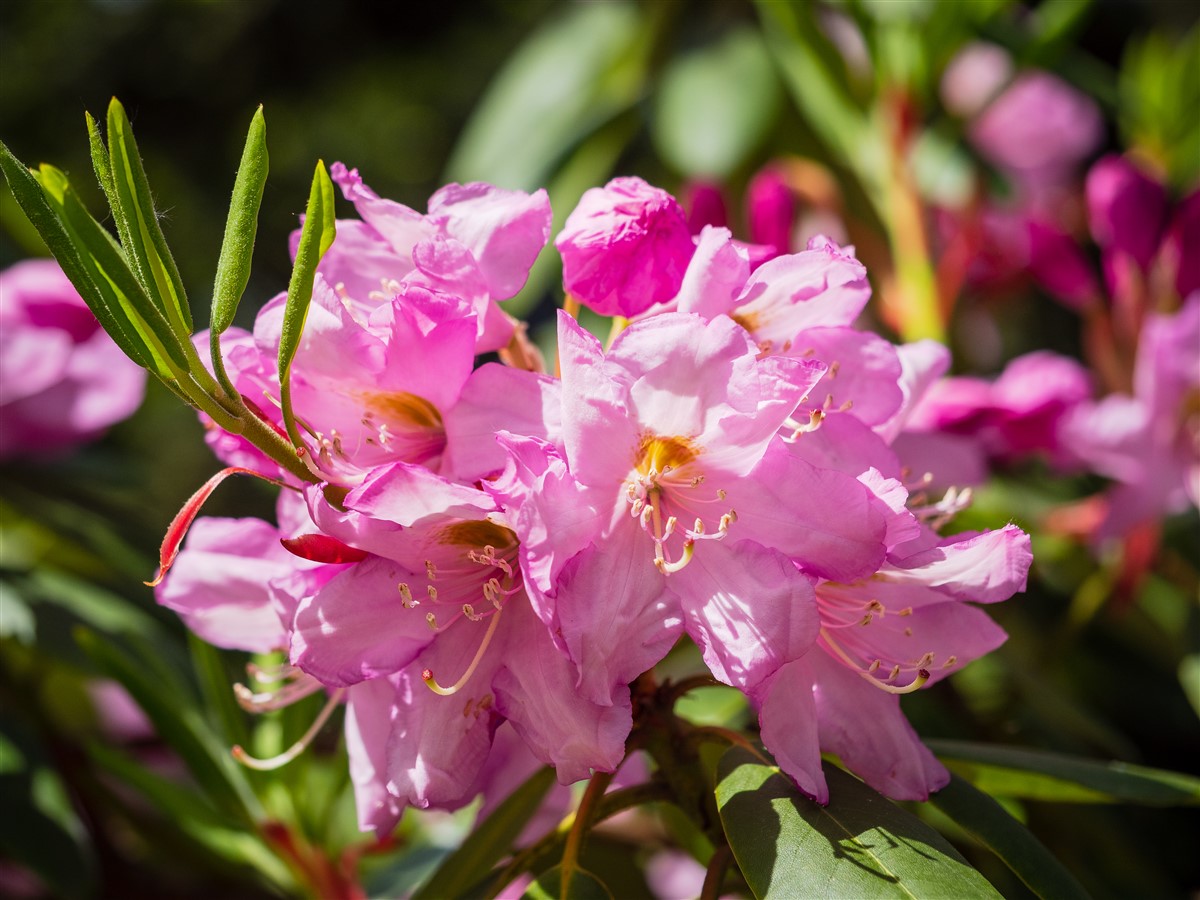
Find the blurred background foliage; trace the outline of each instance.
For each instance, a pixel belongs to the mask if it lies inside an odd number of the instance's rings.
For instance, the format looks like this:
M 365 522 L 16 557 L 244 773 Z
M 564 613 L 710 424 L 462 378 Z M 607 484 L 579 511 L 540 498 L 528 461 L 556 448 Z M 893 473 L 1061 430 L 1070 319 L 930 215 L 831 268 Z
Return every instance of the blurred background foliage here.
M 816 162 L 835 182 L 840 212 L 874 279 L 930 279 L 931 272 L 902 272 L 907 231 L 885 199 L 895 182 L 887 145 L 897 126 L 920 130 L 910 169 L 926 202 L 960 201 L 980 183 L 1003 193 L 1003 179 L 963 141 L 963 124 L 939 105 L 937 86 L 948 60 L 971 39 L 1003 45 L 1018 65 L 1046 68 L 1095 99 L 1105 115 L 1105 150 L 1139 147 L 1180 191 L 1195 186 L 1200 162 L 1200 84 L 1195 7 L 1181 2 L 863 0 L 826 6 L 763 2 L 500 2 L 409 4 L 299 0 L 6 0 L 0 7 L 0 134 L 21 160 L 54 162 L 98 209 L 81 114 L 102 112 L 113 94 L 129 109 L 170 241 L 202 325 L 241 142 L 252 110 L 265 104 L 271 161 L 253 273 L 238 324 L 288 282 L 287 238 L 302 210 L 315 157 L 356 166 L 376 192 L 418 208 L 446 180 L 486 179 L 509 188 L 549 187 L 558 226 L 585 188 L 632 173 L 675 192 L 703 178 L 737 199 L 762 165 L 783 156 Z M 250 896 L 320 892 L 322 864 L 362 869 L 372 893 L 395 895 L 414 885 L 465 828 L 466 819 L 404 824 L 393 841 L 374 845 L 355 833 L 343 758 L 333 738 L 272 778 L 236 769 L 225 750 L 250 728 L 227 691 L 245 661 L 194 642 L 140 583 L 153 573 L 157 544 L 176 508 L 216 468 L 194 415 L 154 383 L 140 412 L 97 444 L 64 458 L 0 466 L 0 893 L 13 896 Z M 958 525 L 989 528 L 1010 520 L 1035 533 L 1035 578 L 1027 595 L 991 611 L 1012 636 L 1007 646 L 938 688 L 905 698 L 906 711 L 924 737 L 993 741 L 1200 774 L 1200 626 L 1196 609 L 1197 515 L 1169 522 L 1158 567 L 1132 595 L 1078 543 L 1036 530 L 1045 508 L 1095 491 L 1095 478 L 1065 479 L 1031 463 L 996 476 Z M 1200 888 L 1196 810 L 1044 802 L 1017 795 L 1005 801 L 1097 897 L 1183 896 Z M 999 296 L 959 292 L 948 334 L 960 371 L 995 372 L 1007 358 L 1037 347 L 1079 351 L 1075 316 L 1029 287 Z M 44 251 L 7 192 L 0 196 L 0 266 Z M 261 719 L 250 741 L 261 756 L 287 745 L 316 714 L 312 702 Z M 559 289 L 553 254 L 544 253 L 515 311 L 543 323 Z M 272 493 L 256 483 L 216 493 L 206 514 L 272 516 Z M 1008 897 L 1026 891 L 1003 867 L 927 809 Z M 638 893 L 647 849 L 617 836 L 593 849 L 623 862 Z M 865 39 L 837 54 L 822 16 L 835 6 Z M 723 695 L 690 713 L 737 722 Z M 655 827 L 654 842 L 687 844 L 670 822 Z M 265 817 L 296 826 L 284 836 L 259 827 Z M 143 710 L 137 709 L 102 676 L 121 681 Z

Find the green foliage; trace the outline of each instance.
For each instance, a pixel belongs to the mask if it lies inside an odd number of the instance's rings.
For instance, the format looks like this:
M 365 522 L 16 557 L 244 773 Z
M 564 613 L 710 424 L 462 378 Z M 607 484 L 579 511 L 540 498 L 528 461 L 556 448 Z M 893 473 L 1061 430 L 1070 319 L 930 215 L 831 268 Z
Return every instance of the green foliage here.
M 652 134 L 663 158 L 687 177 L 725 180 L 751 157 L 776 119 L 780 96 L 778 81 L 761 35 L 755 29 L 745 27 L 725 33 L 718 42 L 673 59 L 664 71 L 658 91 Z
M 1181 37 L 1173 37 L 1163 33 L 1152 33 L 1131 41 L 1121 67 L 1119 82 L 1119 123 L 1127 141 L 1164 169 L 1173 184 L 1180 189 L 1192 189 L 1200 177 L 1200 117 L 1195 113 L 1200 107 L 1200 24 Z

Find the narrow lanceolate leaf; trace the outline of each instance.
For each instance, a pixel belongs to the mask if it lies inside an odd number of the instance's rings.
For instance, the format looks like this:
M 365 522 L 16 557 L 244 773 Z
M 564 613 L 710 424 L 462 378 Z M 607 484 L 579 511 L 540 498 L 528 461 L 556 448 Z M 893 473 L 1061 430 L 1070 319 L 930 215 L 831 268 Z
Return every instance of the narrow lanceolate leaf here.
M 94 171 L 111 209 L 117 206 L 110 157 L 97 123 L 93 116 L 89 112 L 85 112 L 85 116 L 89 138 L 89 147 Z
M 885 898 L 950 897 L 990 898 L 1000 895 L 940 834 L 842 770 L 829 765 L 824 768 L 832 800 L 825 808 L 800 794 L 790 780 L 764 756 L 733 746 L 719 762 L 716 795 L 722 823 L 736 859 L 754 895 L 759 898 L 812 897 Z
M 947 766 L 985 792 L 997 796 L 1057 802 L 1106 803 L 1123 802 L 1155 806 L 1200 805 L 1200 779 L 1186 774 L 1117 762 L 1102 762 L 1047 752 L 959 741 L 931 740 L 928 744 Z
M 448 856 L 429 880 L 414 896 L 414 900 L 431 900 L 431 898 L 464 896 L 467 890 L 482 880 L 499 860 L 510 853 L 513 841 L 536 812 L 554 780 L 553 769 L 541 768 L 505 799 L 486 820 L 478 825 L 457 850 Z
M 268 156 L 265 137 L 265 121 L 261 105 L 253 116 L 235 183 L 215 279 L 210 327 L 215 336 L 224 332 L 231 324 L 249 279 L 257 226 L 257 219 L 268 171 Z
M 166 381 L 175 378 L 170 362 L 180 369 L 187 369 L 187 360 L 182 344 L 163 315 L 148 297 L 131 271 L 124 253 L 111 236 L 87 211 L 62 172 L 43 163 L 36 176 L 48 201 L 78 252 L 81 264 L 94 286 L 105 298 L 106 305 L 119 309 L 123 319 L 148 348 L 152 370 Z
M 147 586 L 156 587 L 165 577 L 178 554 L 183 540 L 190 526 L 213 491 L 229 476 L 237 474 L 251 475 L 280 486 L 282 483 L 251 469 L 240 467 L 228 467 L 211 476 L 183 505 L 168 527 L 160 548 L 159 570 L 153 580 L 145 583 Z
M 12 154 L 4 144 L 0 142 L 0 167 L 18 203 L 59 263 L 65 273 L 105 330 L 128 356 L 143 367 L 155 370 L 151 350 L 114 297 L 101 291 L 93 281 L 69 233 L 52 206 L 36 176 Z
M 311 299 L 317 265 L 335 237 L 334 200 L 333 186 L 322 160 L 317 162 L 299 243 L 288 289 L 279 347 L 278 368 L 284 419 L 289 436 L 299 446 L 301 442 L 295 423 L 290 401 L 290 367 L 300 342 Z
M 180 275 L 158 223 L 158 219 L 131 125 L 123 107 L 114 97 L 108 109 L 108 147 L 112 174 L 114 206 L 113 210 L 122 244 L 133 262 L 135 272 L 148 295 L 155 301 L 178 334 L 185 338 L 191 333 L 192 323 L 190 309 Z
M 102 674 L 120 682 L 150 720 L 156 732 L 182 759 L 198 785 L 215 807 L 247 826 L 262 817 L 262 810 L 247 781 L 244 773 L 205 721 L 199 710 L 192 689 L 162 657 L 162 649 L 133 639 L 120 646 L 88 629 L 80 628 L 75 633 L 77 643 Z
M 1009 814 L 999 803 L 958 776 L 952 775 L 951 784 L 931 796 L 931 802 L 951 819 L 998 856 L 1037 896 L 1049 900 L 1084 900 L 1090 896 L 1073 876 L 1041 843 L 1027 828 Z

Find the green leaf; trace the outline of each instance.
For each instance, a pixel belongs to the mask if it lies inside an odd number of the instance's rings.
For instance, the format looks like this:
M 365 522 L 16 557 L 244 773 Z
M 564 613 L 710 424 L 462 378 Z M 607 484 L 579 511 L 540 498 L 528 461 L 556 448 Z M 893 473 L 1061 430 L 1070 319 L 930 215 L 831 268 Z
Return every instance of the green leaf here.
M 931 796 L 931 802 L 951 819 L 993 852 L 1038 896 L 1047 900 L 1078 900 L 1089 897 L 1087 892 L 1061 863 L 1055 858 L 1027 828 L 1015 819 L 995 800 L 955 774 L 948 785 Z
M 150 651 L 132 652 L 82 627 L 76 631 L 77 642 L 101 672 L 118 681 L 130 694 L 151 721 L 159 735 L 177 752 L 208 797 L 216 806 L 247 825 L 254 822 L 262 813 L 242 771 L 233 760 L 228 750 L 210 730 L 196 706 L 191 690 Z
M 767 44 L 796 106 L 810 129 L 826 146 L 838 164 L 850 167 L 868 187 L 878 184 L 883 167 L 884 153 L 875 129 L 869 129 L 866 117 L 844 86 L 847 81 L 845 65 L 840 54 L 821 33 L 809 4 L 793 4 L 756 0 Z
M 284 417 L 289 435 L 298 447 L 301 443 L 294 421 L 290 400 L 290 367 L 300 342 L 311 299 L 317 265 L 335 237 L 334 191 L 323 161 L 319 160 L 316 165 L 300 239 L 289 284 L 281 331 L 278 360 L 278 368 Z
M 537 811 L 554 780 L 553 769 L 543 767 L 506 798 L 486 820 L 477 826 L 457 850 L 451 854 L 414 896 L 414 900 L 433 900 L 433 898 L 461 896 L 468 889 L 483 879 L 497 862 L 511 851 L 513 842 L 522 829 Z
M 34 871 L 53 895 L 71 900 L 96 896 L 96 863 L 88 832 L 75 810 L 60 776 L 51 766 L 48 753 L 36 738 L 16 721 L 0 720 L 0 817 L 0 856 Z
M 214 285 L 210 327 L 214 336 L 224 332 L 231 324 L 249 279 L 259 211 L 268 172 L 265 121 L 261 105 L 253 116 L 242 157 L 236 177 Z
M 107 122 L 113 190 L 112 196 L 117 202 L 113 209 L 122 245 L 132 260 L 140 282 L 147 293 L 157 304 L 179 336 L 185 339 L 192 333 L 192 322 L 189 304 L 178 270 L 158 223 L 158 217 L 130 123 L 121 103 L 114 97 L 109 104 Z
M 664 73 L 657 100 L 657 114 L 653 122 L 653 136 L 661 155 L 687 177 L 723 180 L 748 159 L 770 129 L 779 101 L 779 86 L 772 63 L 759 32 L 745 26 L 727 33 L 718 43 L 674 59 Z
M 998 796 L 1057 802 L 1101 803 L 1124 802 L 1155 806 L 1200 805 L 1200 779 L 1184 774 L 1118 762 L 1107 763 L 1041 751 L 947 740 L 928 740 L 927 744 L 947 766 L 987 793 Z
M 555 866 L 540 875 L 526 890 L 522 897 L 531 900 L 613 900 L 613 895 L 604 883 L 595 875 L 582 869 L 573 868 L 565 883 L 563 879 L 563 866 Z
M 723 826 L 738 863 L 755 897 L 904 897 L 999 897 L 984 877 L 967 863 L 941 835 L 852 776 L 828 764 L 825 769 L 831 800 L 825 808 L 800 794 L 790 780 L 764 756 L 736 746 L 727 751 L 719 763 L 716 796 Z
M 48 197 L 37 177 L 13 155 L 7 146 L 0 142 L 0 166 L 17 202 L 57 260 L 65 273 L 105 330 L 128 356 L 143 367 L 157 371 L 154 355 L 111 292 L 103 292 L 92 280 L 89 267 L 85 266 L 71 235 L 51 205 Z
M 465 128 L 447 167 L 447 180 L 459 181 L 485 180 L 509 188 L 529 190 L 542 186 L 570 149 L 591 132 L 636 101 L 640 93 L 650 34 L 634 4 L 622 2 L 574 4 L 530 36 L 496 77 Z
M 103 305 L 120 311 L 124 321 L 140 338 L 150 354 L 152 370 L 166 381 L 175 377 L 167 358 L 181 369 L 188 369 L 186 356 L 178 337 L 159 309 L 154 305 L 130 270 L 125 254 L 109 234 L 87 211 L 62 172 L 44 163 L 40 168 L 37 177 L 47 199 L 65 228 L 90 281 L 103 297 Z
M 89 137 L 89 147 L 94 171 L 111 209 L 115 208 L 117 204 L 110 157 L 97 123 L 93 116 L 89 112 L 85 112 L 85 119 Z

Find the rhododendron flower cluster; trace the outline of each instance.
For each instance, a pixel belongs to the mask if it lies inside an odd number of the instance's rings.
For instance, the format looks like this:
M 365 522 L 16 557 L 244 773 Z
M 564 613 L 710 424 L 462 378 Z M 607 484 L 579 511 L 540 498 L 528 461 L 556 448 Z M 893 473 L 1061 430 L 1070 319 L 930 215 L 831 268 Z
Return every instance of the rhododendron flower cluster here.
M 819 754 L 830 751 L 874 787 L 897 799 L 922 799 L 949 779 L 899 710 L 900 696 L 937 681 L 1002 643 L 1005 634 L 974 604 L 1001 601 L 1023 589 L 1030 561 L 1029 538 L 1017 528 L 943 536 L 936 529 L 962 505 L 963 495 L 927 496 L 927 472 L 903 467 L 891 446 L 923 392 L 946 367 L 945 351 L 926 343 L 898 347 L 854 325 L 871 291 L 855 252 L 823 238 L 752 268 L 751 248 L 713 225 L 693 236 L 675 198 L 632 177 L 588 192 L 556 239 L 568 295 L 599 313 L 619 317 L 606 347 L 564 311 L 557 322 L 557 376 L 540 370 L 537 353 L 515 352 L 524 332 L 503 310 L 551 236 L 546 193 L 524 194 L 475 183 L 439 190 L 425 215 L 374 195 L 355 172 L 337 164 L 331 174 L 361 218 L 337 222 L 337 237 L 317 268 L 307 322 L 291 371 L 291 400 L 311 481 L 303 481 L 249 443 L 209 422 L 211 446 L 225 460 L 281 482 L 278 521 L 198 519 L 157 596 L 213 644 L 255 651 L 286 650 L 282 686 L 265 693 L 239 692 L 246 707 L 266 710 L 319 691 L 348 706 L 345 727 L 362 828 L 388 831 L 406 806 L 454 808 L 478 794 L 501 795 L 537 762 L 552 764 L 564 784 L 618 767 L 635 720 L 630 685 L 683 641 L 693 641 L 714 679 L 743 691 L 757 713 L 763 742 L 802 791 L 823 802 L 829 799 Z M 229 376 L 258 413 L 282 431 L 284 400 L 275 366 L 285 297 L 265 305 L 251 334 L 230 329 L 221 338 Z

